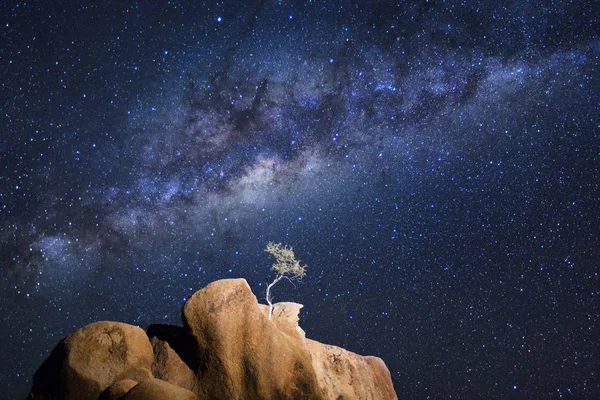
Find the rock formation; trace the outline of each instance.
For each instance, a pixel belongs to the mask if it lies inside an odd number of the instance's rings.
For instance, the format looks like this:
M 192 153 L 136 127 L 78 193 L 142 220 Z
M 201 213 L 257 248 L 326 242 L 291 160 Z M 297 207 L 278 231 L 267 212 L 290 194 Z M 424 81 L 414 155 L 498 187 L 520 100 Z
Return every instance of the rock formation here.
M 379 400 L 396 399 L 389 372 L 382 360 L 375 357 L 364 357 L 333 346 L 306 339 L 304 331 L 298 326 L 298 314 L 303 305 L 292 303 L 277 303 L 274 307 L 273 318 L 268 320 L 268 306 L 259 304 L 244 278 L 213 282 L 189 298 L 184 305 L 182 315 L 184 326 L 151 325 L 145 333 L 141 328 L 117 322 L 98 322 L 85 326 L 62 340 L 34 375 L 29 400 L 80 399 L 116 400 L 157 399 L 189 400 L 222 399 L 342 399 Z

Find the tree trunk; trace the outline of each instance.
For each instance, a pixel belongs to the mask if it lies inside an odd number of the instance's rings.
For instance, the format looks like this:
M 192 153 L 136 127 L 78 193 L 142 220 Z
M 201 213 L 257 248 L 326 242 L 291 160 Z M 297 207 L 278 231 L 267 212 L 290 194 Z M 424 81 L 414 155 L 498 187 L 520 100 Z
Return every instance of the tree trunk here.
M 271 287 L 275 285 L 283 276 L 284 275 L 277 275 L 273 282 L 268 285 L 266 295 L 266 299 L 269 305 L 269 312 L 268 319 L 270 320 L 272 316 L 273 309 L 272 298 L 270 292 Z

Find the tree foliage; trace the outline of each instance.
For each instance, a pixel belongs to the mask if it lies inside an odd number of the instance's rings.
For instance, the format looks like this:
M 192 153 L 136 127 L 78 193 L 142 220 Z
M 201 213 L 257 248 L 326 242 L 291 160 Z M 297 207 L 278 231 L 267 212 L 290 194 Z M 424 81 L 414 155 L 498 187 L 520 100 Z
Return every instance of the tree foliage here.
M 274 280 L 268 285 L 266 293 L 266 299 L 269 305 L 269 313 L 268 318 L 271 320 L 273 309 L 271 290 L 272 287 L 283 278 L 287 279 L 291 282 L 295 280 L 301 280 L 304 276 L 306 267 L 301 265 L 299 260 L 296 260 L 293 248 L 284 246 L 280 243 L 269 242 L 264 250 L 275 258 L 271 268 L 277 274 Z
M 284 246 L 280 243 L 269 242 L 266 247 L 265 251 L 272 255 L 275 260 L 272 265 L 271 269 L 277 272 L 278 275 L 289 275 L 288 278 L 293 280 L 296 279 L 298 280 L 303 278 L 305 274 L 305 266 L 302 266 L 299 261 L 295 259 L 295 255 L 291 247 Z

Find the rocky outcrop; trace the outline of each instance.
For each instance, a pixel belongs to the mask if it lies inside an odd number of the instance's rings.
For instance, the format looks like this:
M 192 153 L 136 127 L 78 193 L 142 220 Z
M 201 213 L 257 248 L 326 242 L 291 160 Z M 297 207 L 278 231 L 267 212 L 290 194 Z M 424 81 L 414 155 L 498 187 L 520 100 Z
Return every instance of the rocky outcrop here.
M 337 347 L 306 339 L 304 331 L 298 326 L 298 314 L 303 305 L 292 303 L 275 303 L 272 320 L 268 320 L 268 307 L 259 303 L 244 279 L 232 279 L 213 282 L 189 298 L 183 307 L 182 316 L 184 326 L 153 325 L 145 332 L 137 327 L 115 322 L 98 322 L 84 327 L 63 339 L 36 373 L 29 399 L 103 399 L 107 400 L 164 399 L 200 400 L 211 399 L 375 399 L 379 400 L 396 399 L 389 372 L 380 358 L 360 356 Z
M 302 337 L 296 331 L 291 334 L 279 329 L 276 323 L 267 319 L 265 309 L 259 306 L 246 281 L 242 279 L 215 281 L 188 299 L 183 308 L 183 322 L 195 339 L 200 359 L 197 374 L 202 397 L 224 399 L 311 399 L 324 398 L 315 373 L 311 366 L 311 359 Z
M 184 328 L 165 325 L 152 325 L 148 330 L 148 335 L 154 351 L 155 357 L 151 369 L 154 377 L 183 388 L 195 392 L 197 391 L 197 382 L 195 374 L 193 370 L 197 368 L 196 347 L 192 336 L 190 336 Z
M 159 379 L 150 378 L 141 382 L 132 388 L 121 400 L 199 400 L 198 396 L 189 390 L 182 388 Z
M 312 357 L 312 365 L 319 379 L 320 386 L 326 399 L 354 399 L 369 400 L 392 399 L 396 396 L 392 385 L 390 372 L 380 358 L 368 356 L 361 356 L 339 347 L 324 344 L 308 339 L 307 344 Z
M 104 391 L 97 400 L 116 400 L 120 399 L 124 396 L 134 387 L 139 383 L 135 381 L 130 379 L 123 379 L 113 384 Z
M 150 368 L 154 359 L 152 347 L 144 330 L 134 326 L 117 322 L 100 321 L 83 327 L 62 340 L 34 376 L 30 399 L 63 399 L 68 400 L 97 399 L 106 388 L 114 383 L 127 378 L 137 382 L 152 377 Z

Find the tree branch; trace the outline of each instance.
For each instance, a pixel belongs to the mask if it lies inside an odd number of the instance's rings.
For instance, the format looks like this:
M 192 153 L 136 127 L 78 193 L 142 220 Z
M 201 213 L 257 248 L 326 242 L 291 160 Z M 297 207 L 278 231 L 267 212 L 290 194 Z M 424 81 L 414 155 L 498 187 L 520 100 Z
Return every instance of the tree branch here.
M 270 320 L 272 316 L 273 309 L 272 298 L 270 291 L 272 286 L 273 286 L 285 276 L 282 274 L 278 274 L 274 280 L 273 281 L 273 282 L 268 285 L 266 295 L 266 299 L 269 305 L 269 312 L 268 319 Z

